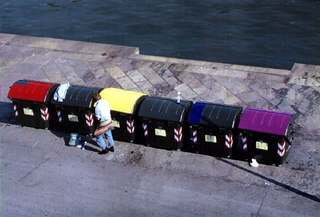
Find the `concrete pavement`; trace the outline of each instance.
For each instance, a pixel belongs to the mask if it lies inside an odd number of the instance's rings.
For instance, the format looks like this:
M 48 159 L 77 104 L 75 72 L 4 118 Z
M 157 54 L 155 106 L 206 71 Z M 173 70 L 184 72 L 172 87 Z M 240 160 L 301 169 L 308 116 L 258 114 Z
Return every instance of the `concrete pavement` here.
M 319 216 L 319 199 L 306 192 L 319 190 L 310 188 L 306 190 L 301 187 L 294 187 L 293 181 L 297 182 L 297 172 L 307 177 L 307 173 L 284 167 L 278 168 L 262 165 L 257 168 L 250 168 L 246 163 L 180 152 L 174 152 L 150 148 L 132 144 L 116 143 L 116 152 L 101 156 L 95 152 L 98 148 L 91 144 L 89 149 L 84 151 L 77 148 L 65 147 L 64 134 L 14 125 L 5 125 L 1 130 L 7 134 L 1 138 L 2 161 L 2 216 L 9 216 L 182 216 Z M 300 183 L 300 186 L 316 186 L 311 180 L 307 183 Z
M 0 34 L 0 54 L 1 62 L 0 85 L 0 112 L 2 203 L 1 211 L 3 216 L 320 216 L 320 177 L 319 173 L 320 109 L 319 66 L 295 64 L 291 70 L 282 70 L 206 62 L 140 55 L 138 48 L 34 37 Z M 116 152 L 101 156 L 95 154 L 98 149 L 93 141 L 89 141 L 89 148 L 85 151 L 64 146 L 68 136 L 62 133 L 16 126 L 9 101 L 6 97 L 10 86 L 18 79 L 28 79 L 63 83 L 68 81 L 72 84 L 105 87 L 113 87 L 142 92 L 152 95 L 174 97 L 179 90 L 185 99 L 207 101 L 298 113 L 295 127 L 296 137 L 287 161 L 281 168 L 261 165 L 257 168 L 251 168 L 244 162 L 187 153 L 154 149 L 133 144 L 116 142 Z

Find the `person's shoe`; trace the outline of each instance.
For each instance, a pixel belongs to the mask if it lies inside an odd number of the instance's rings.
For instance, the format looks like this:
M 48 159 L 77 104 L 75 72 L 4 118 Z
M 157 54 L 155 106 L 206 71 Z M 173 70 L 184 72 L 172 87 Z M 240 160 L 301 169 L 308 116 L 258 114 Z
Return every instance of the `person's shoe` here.
M 113 146 L 110 148 L 108 148 L 109 151 L 114 152 L 114 147 Z
M 107 148 L 103 150 L 98 152 L 99 155 L 103 155 L 108 153 L 109 152 Z

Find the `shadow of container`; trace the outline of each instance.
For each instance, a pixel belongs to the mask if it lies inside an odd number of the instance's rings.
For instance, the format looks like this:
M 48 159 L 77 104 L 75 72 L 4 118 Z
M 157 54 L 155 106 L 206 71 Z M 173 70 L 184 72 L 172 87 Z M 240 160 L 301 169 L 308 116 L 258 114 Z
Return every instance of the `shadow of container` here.
M 10 124 L 17 124 L 16 118 L 15 117 L 13 108 L 12 103 L 6 102 L 4 102 L 0 101 L 0 121 L 1 123 Z

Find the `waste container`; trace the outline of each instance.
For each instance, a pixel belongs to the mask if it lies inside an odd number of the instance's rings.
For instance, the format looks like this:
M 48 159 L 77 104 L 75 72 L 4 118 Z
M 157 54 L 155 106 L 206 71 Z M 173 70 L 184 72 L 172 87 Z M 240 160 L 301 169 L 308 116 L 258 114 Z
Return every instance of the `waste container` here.
M 82 135 L 89 135 L 93 133 L 95 129 L 95 124 L 92 94 L 97 91 L 98 92 L 102 90 L 102 88 L 88 87 L 80 86 L 76 86 L 70 85 L 66 91 L 65 97 L 62 101 L 56 100 L 54 98 L 50 101 L 55 107 L 58 120 L 58 128 L 66 132 L 73 132 L 78 133 Z
M 35 81 L 23 80 L 17 80 L 11 87 L 8 94 L 8 98 L 12 100 L 14 112 L 16 119 L 18 123 L 24 126 L 29 126 L 33 127 L 46 129 L 50 126 L 49 121 L 51 118 L 49 112 L 49 108 L 48 104 L 55 90 L 59 86 L 58 84 Z
M 142 102 L 138 113 L 143 129 L 144 144 L 149 145 L 155 147 L 173 150 L 179 150 L 183 147 L 184 135 L 186 124 L 186 120 L 189 111 L 193 103 L 190 101 L 181 100 L 178 104 L 176 100 L 164 98 L 156 97 L 146 97 Z
M 136 128 L 137 122 L 137 112 L 139 108 L 141 101 L 148 95 L 141 93 L 113 88 L 106 88 L 101 91 L 100 94 L 103 100 L 107 100 L 110 105 L 111 109 L 111 116 L 115 127 L 112 133 L 114 139 L 119 141 L 132 142 L 136 140 L 136 134 L 139 129 L 140 128 Z
M 260 163 L 281 165 L 283 163 L 287 156 L 293 141 L 293 131 L 292 127 L 295 115 L 295 114 L 277 112 L 251 108 L 246 108 L 243 113 L 239 125 L 239 130 L 241 134 L 241 148 L 243 153 L 243 157 L 249 160 L 255 158 Z
M 242 110 L 242 108 L 240 107 L 216 104 L 205 102 L 196 102 L 192 107 L 188 119 L 190 130 L 191 140 L 193 145 L 192 146 L 198 153 L 207 155 L 223 157 L 230 157 L 232 153 L 233 147 L 237 142 L 238 138 L 237 128 Z

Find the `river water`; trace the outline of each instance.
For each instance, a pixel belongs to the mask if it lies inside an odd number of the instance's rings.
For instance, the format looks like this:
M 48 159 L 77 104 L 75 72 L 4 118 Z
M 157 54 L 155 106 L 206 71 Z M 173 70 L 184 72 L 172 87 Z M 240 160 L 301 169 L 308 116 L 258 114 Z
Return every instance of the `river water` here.
M 302 0 L 270 0 L 266 1 L 250 0 L 166 0 L 159 1 L 149 0 L 12 0 L 0 0 L 0 32 L 86 41 L 139 47 L 141 54 L 164 56 L 218 62 L 266 67 L 290 69 L 294 63 L 320 64 L 320 1 Z

